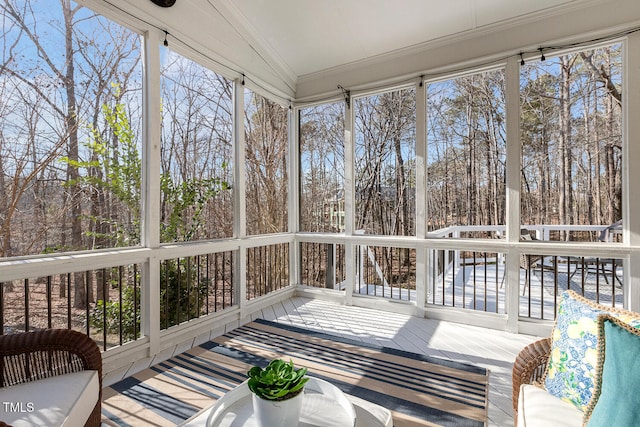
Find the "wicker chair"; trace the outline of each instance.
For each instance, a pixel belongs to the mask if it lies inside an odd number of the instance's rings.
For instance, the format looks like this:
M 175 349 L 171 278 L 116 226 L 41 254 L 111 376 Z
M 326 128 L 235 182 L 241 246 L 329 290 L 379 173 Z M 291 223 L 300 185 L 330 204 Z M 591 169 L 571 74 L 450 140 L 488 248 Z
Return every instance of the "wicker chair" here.
M 100 388 L 98 401 L 85 425 L 90 426 L 101 426 L 102 372 L 102 357 L 98 346 L 91 338 L 84 334 L 76 331 L 63 329 L 47 329 L 38 331 L 18 333 L 0 336 L 0 387 L 5 387 L 69 373 L 78 372 L 84 370 L 97 370 Z M 5 424 L 0 421 L 0 426 Z
M 521 384 L 530 384 L 542 380 L 551 351 L 551 338 L 544 338 L 530 344 L 521 350 L 514 363 L 512 374 L 512 402 L 514 413 L 514 419 L 517 419 L 518 399 Z

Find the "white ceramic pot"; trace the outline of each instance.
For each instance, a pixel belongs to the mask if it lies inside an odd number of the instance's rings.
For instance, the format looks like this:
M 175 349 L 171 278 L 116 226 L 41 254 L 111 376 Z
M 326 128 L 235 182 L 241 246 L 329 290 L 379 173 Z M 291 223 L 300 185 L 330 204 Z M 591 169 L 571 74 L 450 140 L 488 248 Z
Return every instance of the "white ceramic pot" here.
M 252 401 L 256 422 L 259 427 L 294 427 L 298 425 L 301 413 L 304 390 L 293 398 L 281 401 L 273 401 L 262 399 L 252 393 Z

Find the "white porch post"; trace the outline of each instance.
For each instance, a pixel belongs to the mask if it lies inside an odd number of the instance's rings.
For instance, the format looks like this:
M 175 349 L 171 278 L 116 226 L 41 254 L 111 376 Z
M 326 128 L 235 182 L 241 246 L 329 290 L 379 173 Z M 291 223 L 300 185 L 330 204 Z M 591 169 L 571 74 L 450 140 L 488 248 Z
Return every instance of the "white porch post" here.
M 623 86 L 625 90 L 623 96 L 623 175 L 622 183 L 623 225 L 623 241 L 625 246 L 640 247 L 640 199 L 636 185 L 640 182 L 640 129 L 640 122 L 638 118 L 640 114 L 640 33 L 636 32 L 628 36 L 625 48 L 623 62 L 625 66 L 623 74 Z M 624 261 L 624 284 L 625 306 L 634 311 L 640 311 L 640 251 L 630 251 L 629 259 Z
M 289 178 L 288 183 L 288 233 L 296 233 L 300 231 L 300 182 L 299 151 L 299 133 L 300 113 L 300 109 L 294 109 L 290 107 L 288 115 L 288 145 L 289 149 L 288 164 L 289 169 L 288 174 Z M 289 247 L 289 285 L 297 285 L 300 281 L 300 244 L 295 238 Z
M 144 122 L 142 142 L 142 194 L 141 245 L 148 248 L 158 248 L 160 244 L 160 192 L 161 126 L 160 65 L 160 46 L 161 40 L 159 32 L 153 31 L 145 34 L 142 45 L 143 51 L 143 100 Z M 142 267 L 141 300 L 141 332 L 149 338 L 149 349 L 150 355 L 158 353 L 160 349 L 160 261 L 153 255 Z
M 232 99 L 233 107 L 233 132 L 232 136 L 234 148 L 234 184 L 233 188 L 234 206 L 234 238 L 243 239 L 246 235 L 246 204 L 245 199 L 246 193 L 245 184 L 246 180 L 245 163 L 244 113 L 244 86 L 241 79 L 234 79 Z M 245 310 L 247 290 L 246 281 L 246 266 L 247 262 L 246 247 L 241 244 L 235 261 L 234 270 L 235 283 L 236 287 L 235 295 L 236 301 L 240 309 L 240 319 L 246 316 Z
M 426 239 L 427 235 L 428 205 L 427 207 L 427 142 L 426 123 L 427 119 L 426 98 L 426 90 L 422 76 L 416 84 L 416 220 L 416 239 Z M 429 262 L 427 245 L 418 244 L 416 250 L 416 316 L 425 317 L 425 310 L 427 299 L 427 282 L 431 276 L 428 274 L 429 268 Z
M 506 77 L 506 151 L 507 155 L 506 162 L 506 237 L 509 243 L 519 242 L 520 230 L 520 179 L 521 155 L 520 132 L 520 97 L 519 78 L 520 70 L 517 57 L 510 57 L 507 62 L 505 71 Z M 507 254 L 505 267 L 506 273 L 506 296 L 507 330 L 511 332 L 518 332 L 519 300 L 519 251 L 509 250 Z
M 349 237 L 354 235 L 355 215 L 354 209 L 355 205 L 355 194 L 354 169 L 355 151 L 353 138 L 354 122 L 352 98 L 348 95 L 348 102 L 345 102 L 344 144 L 345 160 L 344 197 L 345 201 L 344 205 L 345 219 L 345 235 Z M 352 240 L 348 239 L 345 243 L 345 262 L 346 266 L 345 291 L 345 303 L 350 306 L 353 302 L 353 292 L 356 276 L 356 261 L 355 246 Z

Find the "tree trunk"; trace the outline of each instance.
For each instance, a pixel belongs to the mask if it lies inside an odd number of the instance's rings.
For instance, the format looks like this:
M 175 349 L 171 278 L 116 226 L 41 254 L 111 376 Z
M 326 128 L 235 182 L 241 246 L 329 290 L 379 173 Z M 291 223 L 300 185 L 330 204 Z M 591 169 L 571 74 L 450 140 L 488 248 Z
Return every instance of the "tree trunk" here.
M 77 124 L 77 106 L 75 92 L 75 78 L 73 42 L 73 17 L 74 13 L 71 9 L 70 0 L 64 0 L 62 4 L 65 24 L 65 46 L 66 68 L 64 80 L 67 99 L 67 110 L 65 118 L 66 127 L 68 134 L 68 157 L 70 161 L 67 165 L 67 182 L 71 182 L 68 191 L 68 203 L 70 204 L 71 238 L 72 249 L 79 250 L 83 248 L 82 240 L 81 211 L 82 204 L 80 190 L 77 185 L 79 174 L 77 167 L 70 163 L 79 161 L 78 133 Z M 74 308 L 86 308 L 84 273 L 76 273 L 74 283 L 75 288 L 74 299 Z
M 2 239 L 0 253 L 0 257 L 7 257 L 11 256 L 11 237 L 10 216 L 7 215 L 8 211 L 8 204 L 7 202 L 8 198 L 5 177 L 4 159 L 0 155 L 0 212 L 2 212 L 5 217 L 1 227 L 2 231 L 0 238 Z M 4 141 L 0 136 L 0 144 Z
M 572 175 L 571 138 L 571 116 L 570 112 L 571 104 L 570 94 L 571 62 L 565 55 L 559 58 L 561 67 L 560 93 L 560 119 L 559 123 L 560 127 L 560 133 L 558 150 L 560 155 L 560 170 L 558 187 L 559 189 L 559 216 L 561 224 L 573 224 L 573 217 L 572 208 L 573 204 Z M 565 235 L 565 239 L 568 239 L 568 235 Z
M 587 96 L 587 102 L 584 102 L 583 118 L 584 122 L 584 130 L 587 140 L 586 148 L 587 162 L 586 170 L 589 171 L 596 169 L 593 160 L 593 149 L 597 141 L 597 116 L 591 117 L 590 111 L 596 110 L 596 106 L 592 106 L 592 102 L 597 104 L 597 96 L 593 96 L 591 91 L 595 88 L 590 87 L 589 93 Z M 592 173 L 588 172 L 586 174 L 587 183 L 586 200 L 586 207 L 587 224 L 596 224 L 597 222 L 594 207 L 594 185 Z

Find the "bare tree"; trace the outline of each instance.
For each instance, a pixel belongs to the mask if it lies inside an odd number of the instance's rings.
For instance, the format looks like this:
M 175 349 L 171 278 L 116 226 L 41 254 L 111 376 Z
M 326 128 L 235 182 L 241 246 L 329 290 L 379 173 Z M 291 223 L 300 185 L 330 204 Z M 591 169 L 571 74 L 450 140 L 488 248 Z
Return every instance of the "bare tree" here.
M 505 197 L 504 178 L 505 174 L 504 97 L 504 76 L 502 72 L 494 72 L 462 77 L 428 85 L 429 133 L 429 180 L 430 217 L 440 218 L 436 228 L 452 225 L 467 225 L 498 224 L 504 221 Z
M 344 104 L 340 102 L 310 107 L 302 111 L 300 119 L 301 195 L 300 212 L 301 230 L 313 232 L 338 232 L 344 229 L 344 210 Z
M 401 90 L 357 99 L 355 103 L 356 121 L 356 177 L 356 227 L 375 234 L 396 235 L 411 235 L 415 229 L 415 90 L 411 89 Z
M 233 210 L 231 193 L 226 185 L 231 179 L 231 162 L 233 151 L 231 134 L 232 130 L 232 114 L 231 95 L 232 85 L 230 81 L 179 55 L 171 52 L 163 69 L 163 97 L 164 101 L 162 167 L 164 183 L 161 204 L 161 217 L 164 232 L 162 238 L 166 241 L 227 237 L 232 235 L 232 218 Z M 176 203 L 178 199 L 185 200 L 189 197 L 193 197 L 193 203 L 183 205 Z M 180 215 L 181 225 L 171 223 Z
M 282 232 L 287 230 L 287 188 L 288 177 L 287 170 L 288 141 L 287 110 L 274 102 L 252 92 L 247 108 L 247 120 L 245 124 L 246 159 L 247 177 L 246 181 L 247 213 L 247 233 L 252 234 L 258 234 Z

